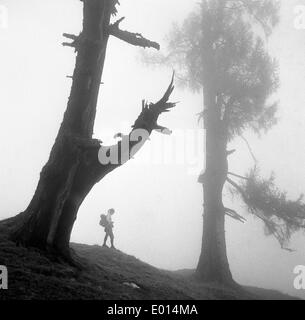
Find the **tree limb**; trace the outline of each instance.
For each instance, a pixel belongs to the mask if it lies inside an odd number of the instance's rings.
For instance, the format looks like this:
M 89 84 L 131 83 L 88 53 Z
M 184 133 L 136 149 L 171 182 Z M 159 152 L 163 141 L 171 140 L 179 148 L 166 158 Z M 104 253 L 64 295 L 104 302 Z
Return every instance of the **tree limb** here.
M 241 139 L 245 142 L 252 157 L 255 163 L 255 165 L 257 165 L 257 161 L 258 162 L 255 156 L 249 143 L 247 139 L 242 135 L 240 135 Z
M 226 180 L 228 182 L 242 195 L 242 197 L 244 200 L 246 202 L 248 198 L 243 189 L 236 183 L 234 181 L 227 177 Z
M 226 215 L 227 215 L 234 219 L 243 223 L 245 223 L 246 219 L 237 213 L 236 211 L 229 208 L 224 207 L 224 208 Z
M 141 34 L 137 33 L 133 33 L 128 31 L 122 30 L 119 28 L 119 24 L 126 18 L 123 17 L 116 21 L 116 22 L 109 26 L 109 34 L 115 37 L 132 45 L 141 47 L 146 48 L 155 48 L 156 50 L 160 50 L 160 45 L 156 42 L 151 41 L 143 37 Z
M 241 179 L 248 180 L 249 180 L 249 179 L 243 176 L 230 172 L 228 172 L 228 175 L 231 175 Z
M 228 150 L 226 151 L 226 155 L 229 156 L 237 151 L 234 149 L 232 150 Z
M 129 134 L 127 135 L 120 135 L 120 140 L 117 144 L 110 146 L 103 146 L 87 149 L 87 154 L 83 162 L 84 170 L 88 171 L 88 175 L 91 175 L 94 184 L 101 180 L 106 175 L 115 169 L 119 167 L 131 159 L 141 149 L 145 142 L 149 140 L 149 137 L 153 130 L 161 131 L 165 130 L 170 131 L 166 128 L 161 126 L 156 122 L 162 113 L 167 112 L 177 104 L 168 102 L 170 96 L 174 89 L 173 80 L 174 82 L 174 73 L 171 82 L 163 97 L 156 103 L 149 103 L 151 104 L 143 103 L 142 106 L 142 110 L 139 116 L 136 120 Z M 100 157 L 101 153 L 103 155 L 112 154 L 116 157 L 115 161 L 110 161 L 107 163 L 102 163 Z M 165 128 L 162 130 L 159 128 Z

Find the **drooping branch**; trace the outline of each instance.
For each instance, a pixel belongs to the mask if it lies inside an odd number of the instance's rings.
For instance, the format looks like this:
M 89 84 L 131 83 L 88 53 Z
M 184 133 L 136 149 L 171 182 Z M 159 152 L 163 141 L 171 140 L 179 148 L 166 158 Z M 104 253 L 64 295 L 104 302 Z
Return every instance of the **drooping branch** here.
M 115 37 L 132 45 L 141 47 L 146 48 L 155 48 L 156 50 L 160 50 L 160 45 L 156 42 L 149 40 L 145 38 L 139 33 L 134 33 L 124 30 L 119 29 L 119 24 L 126 18 L 122 17 L 114 23 L 113 24 L 109 26 L 109 34 Z
M 283 249 L 291 251 L 286 245 L 294 232 L 305 229 L 305 204 L 303 200 L 303 196 L 301 196 L 296 200 L 288 200 L 285 192 L 279 190 L 274 183 L 274 178 L 273 174 L 269 179 L 260 178 L 256 169 L 250 171 L 243 183 L 239 184 L 228 178 L 226 179 L 238 192 L 247 206 L 249 211 L 264 222 L 266 235 L 273 235 L 278 241 Z
M 248 141 L 243 135 L 240 135 L 241 138 L 246 144 L 252 158 L 255 164 L 256 165 L 257 165 L 257 161 L 258 162 L 254 154 L 249 142 Z
M 248 210 L 254 215 L 263 221 L 267 230 L 272 234 L 273 234 L 280 244 L 282 249 L 288 250 L 290 249 L 285 248 L 284 245 L 286 238 L 286 237 L 282 230 L 280 225 L 279 225 L 268 217 L 264 216 L 264 214 L 251 204 L 251 201 L 242 186 L 239 185 L 232 180 L 228 178 L 227 177 L 227 182 L 229 182 L 237 191 L 241 196 L 243 200 L 248 207 Z

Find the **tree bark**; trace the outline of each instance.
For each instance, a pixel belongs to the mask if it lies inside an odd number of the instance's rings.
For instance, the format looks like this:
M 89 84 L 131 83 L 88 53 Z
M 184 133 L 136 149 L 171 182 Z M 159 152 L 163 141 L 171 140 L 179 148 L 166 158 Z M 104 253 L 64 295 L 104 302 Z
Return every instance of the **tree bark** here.
M 203 182 L 204 210 L 202 248 L 196 273 L 199 278 L 204 281 L 231 284 L 233 283 L 226 252 L 225 227 L 225 209 L 222 202 L 222 193 L 224 184 L 228 173 L 227 150 L 227 134 L 221 115 L 221 106 L 217 104 L 217 94 L 212 86 L 204 90 L 205 109 L 206 119 L 205 123 L 206 135 L 206 160 L 204 177 Z
M 63 242 L 60 224 L 63 219 L 67 221 L 67 212 L 79 208 L 85 194 L 85 187 L 80 175 L 80 169 L 87 151 L 77 143 L 78 139 L 82 141 L 88 141 L 89 145 L 94 143 L 92 138 L 98 95 L 104 63 L 107 44 L 109 35 L 107 31 L 114 8 L 113 1 L 92 0 L 84 1 L 83 14 L 83 31 L 71 44 L 77 52 L 76 65 L 73 77 L 73 82 L 66 112 L 48 161 L 42 170 L 37 188 L 31 203 L 23 214 L 19 216 L 22 221 L 14 232 L 13 237 L 18 242 L 31 246 L 56 249 L 64 253 L 68 250 L 67 243 Z M 75 181 L 81 182 L 76 186 Z
M 66 112 L 48 161 L 42 170 L 39 182 L 33 198 L 28 207 L 24 212 L 15 217 L 2 222 L 8 228 L 12 227 L 11 238 L 18 243 L 27 246 L 33 246 L 70 258 L 69 242 L 72 229 L 77 216 L 78 209 L 94 185 L 98 182 L 107 174 L 123 163 L 101 165 L 98 156 L 101 147 L 99 141 L 92 139 L 98 95 L 101 81 L 110 27 L 110 19 L 112 14 L 116 13 L 115 0 L 84 0 L 83 19 L 83 32 L 78 36 L 65 34 L 66 38 L 73 39 L 73 43 L 63 43 L 74 48 L 77 52 L 76 65 L 73 76 L 73 82 Z M 155 104 L 145 105 L 129 136 L 139 128 L 147 130 L 148 134 L 158 127 L 157 121 L 160 114 L 167 111 L 176 104 L 168 103 L 169 97 L 173 90 L 173 80 L 162 99 Z M 133 148 L 146 142 L 139 139 L 139 141 L 129 141 L 129 148 Z M 122 147 L 120 142 L 114 147 L 121 151 Z M 143 38 L 139 40 L 145 41 L 143 45 L 147 46 L 147 39 Z

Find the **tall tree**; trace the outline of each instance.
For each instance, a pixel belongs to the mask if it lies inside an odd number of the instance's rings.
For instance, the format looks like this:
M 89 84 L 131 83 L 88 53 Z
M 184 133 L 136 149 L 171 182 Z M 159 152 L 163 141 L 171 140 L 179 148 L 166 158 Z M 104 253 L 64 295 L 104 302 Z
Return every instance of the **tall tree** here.
M 223 204 L 222 194 L 225 183 L 228 179 L 228 157 L 234 150 L 228 151 L 227 146 L 236 136 L 240 136 L 246 129 L 252 129 L 257 133 L 268 130 L 276 123 L 275 114 L 278 104 L 271 99 L 278 85 L 277 65 L 267 52 L 267 39 L 278 22 L 278 2 L 271 0 L 202 0 L 199 7 L 184 22 L 181 26 L 175 25 L 169 37 L 169 54 L 160 58 L 155 57 L 152 62 L 172 63 L 177 66 L 180 71 L 179 77 L 182 84 L 196 91 L 202 90 L 204 98 L 204 109 L 201 115 L 204 121 L 206 139 L 205 152 L 205 172 L 200 176 L 199 181 L 203 185 L 204 209 L 202 248 L 197 269 L 197 276 L 204 281 L 215 281 L 230 284 L 234 283 L 231 274 L 227 257 L 225 235 L 225 214 L 242 221 L 242 217 L 233 210 L 226 208 Z
M 65 42 L 64 45 L 73 47 L 77 53 L 75 70 L 72 78 L 73 82 L 66 112 L 47 163 L 41 171 L 40 178 L 35 194 L 27 209 L 16 217 L 4 221 L 1 223 L 11 230 L 12 238 L 19 243 L 28 246 L 34 246 L 60 254 L 69 259 L 70 255 L 69 243 L 71 231 L 79 208 L 93 186 L 109 173 L 130 159 L 146 141 L 152 131 L 165 129 L 157 124 L 158 117 L 161 113 L 169 111 L 175 104 L 167 102 L 173 90 L 173 79 L 162 99 L 154 104 L 148 104 L 143 102 L 142 111 L 128 135 L 124 136 L 116 145 L 108 147 L 101 145 L 100 141 L 92 139 L 97 102 L 109 36 L 114 36 L 135 46 L 159 48 L 157 43 L 146 39 L 141 35 L 121 30 L 119 25 L 123 18 L 111 24 L 111 16 L 117 13 L 116 6 L 119 1 L 111 0 L 83 0 L 83 29 L 79 36 L 64 34 L 72 42 Z M 106 161 L 113 153 L 117 155 L 116 161 Z

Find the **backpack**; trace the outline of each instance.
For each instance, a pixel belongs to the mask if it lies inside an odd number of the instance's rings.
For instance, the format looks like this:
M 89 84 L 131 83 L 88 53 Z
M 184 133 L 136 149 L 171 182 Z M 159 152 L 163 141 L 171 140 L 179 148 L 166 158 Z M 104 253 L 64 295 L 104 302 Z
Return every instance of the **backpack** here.
M 99 217 L 101 217 L 100 222 L 99 224 L 101 225 L 99 226 L 106 227 L 108 224 L 107 218 L 105 214 L 103 214 Z

